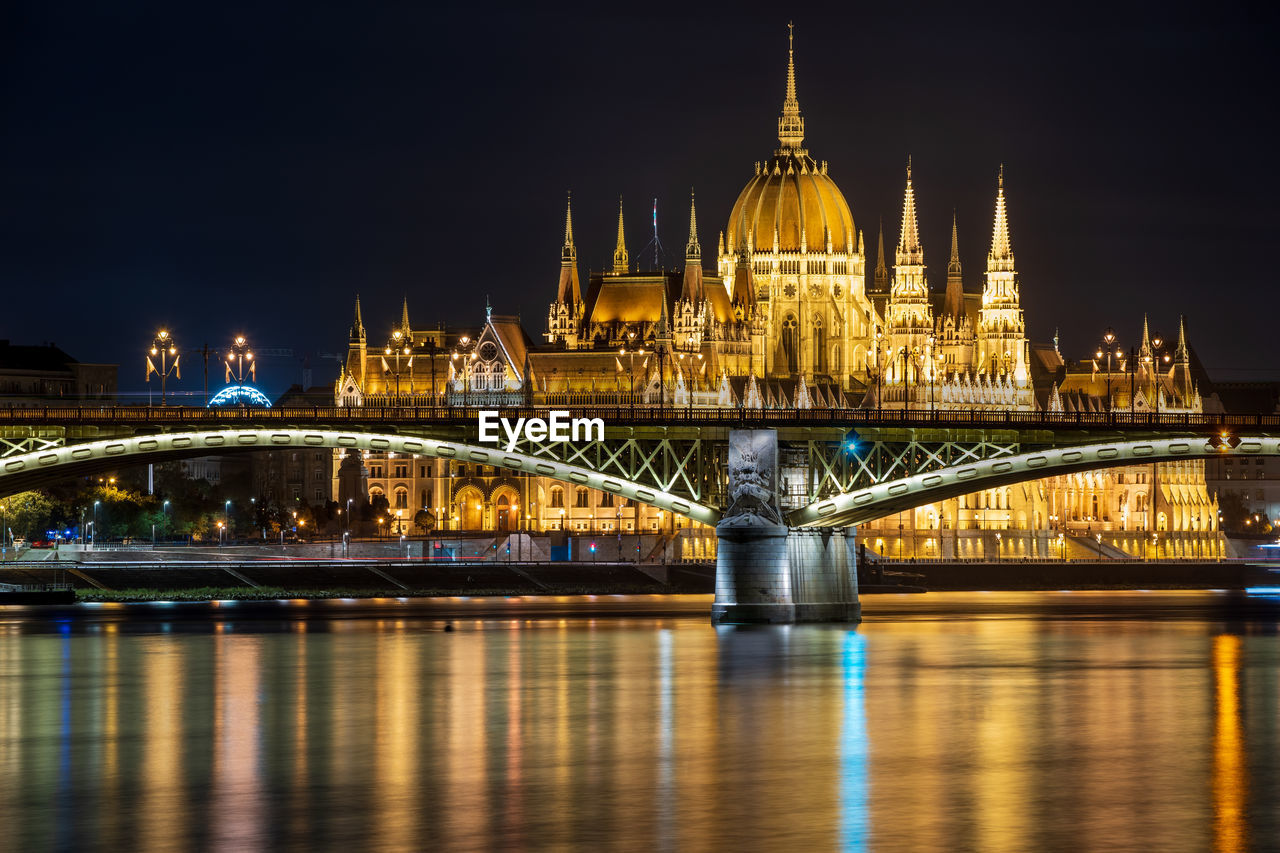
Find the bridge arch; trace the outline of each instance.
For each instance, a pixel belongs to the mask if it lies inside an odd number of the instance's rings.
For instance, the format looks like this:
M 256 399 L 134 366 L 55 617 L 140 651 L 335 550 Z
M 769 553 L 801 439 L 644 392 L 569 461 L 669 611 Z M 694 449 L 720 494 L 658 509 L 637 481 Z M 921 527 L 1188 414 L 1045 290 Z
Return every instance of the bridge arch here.
M 1005 455 L 934 470 L 821 499 L 791 512 L 787 520 L 792 527 L 839 527 L 859 524 L 909 509 L 972 493 L 1065 473 L 1194 458 L 1280 456 L 1280 440 L 1273 436 L 1240 436 L 1237 446 L 1212 447 L 1207 437 L 1181 436 L 1051 448 L 1013 455 Z
M 50 480 L 96 472 L 113 466 L 230 453 L 293 448 L 321 448 L 354 449 L 369 452 L 392 452 L 483 464 L 611 493 L 713 526 L 720 518 L 719 510 L 658 488 L 553 459 L 458 442 L 392 434 L 324 430 L 247 428 L 209 431 L 137 435 L 51 448 L 0 459 L 0 495 L 7 495 L 35 487 Z

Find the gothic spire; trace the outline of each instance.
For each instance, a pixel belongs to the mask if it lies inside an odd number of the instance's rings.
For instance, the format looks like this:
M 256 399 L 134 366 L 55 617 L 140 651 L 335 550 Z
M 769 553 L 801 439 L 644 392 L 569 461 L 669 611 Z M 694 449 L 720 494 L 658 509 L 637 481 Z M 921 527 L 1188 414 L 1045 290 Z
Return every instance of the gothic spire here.
M 407 297 L 405 295 L 402 306 L 402 315 L 400 327 L 403 335 L 405 339 L 411 341 L 411 326 L 409 317 L 409 313 L 407 301 Z
M 691 190 L 690 232 L 686 250 L 683 284 L 681 298 L 689 300 L 695 303 L 700 303 L 704 300 L 700 245 L 697 238 L 696 219 L 696 210 Z
M 619 196 L 619 211 L 616 249 L 613 258 L 613 273 L 618 274 L 624 274 L 629 271 L 629 256 L 625 247 L 623 210 L 622 205 L 622 197 Z
M 1184 364 L 1189 362 L 1189 350 L 1186 336 L 1185 319 L 1185 315 L 1180 315 L 1179 328 L 1179 338 L 1175 354 L 1175 358 L 1178 363 Z
M 744 235 L 740 233 L 732 292 L 732 303 L 743 306 L 744 312 L 744 320 L 748 318 L 747 311 L 755 302 L 755 289 L 752 273 L 750 255 Z
M 363 340 L 366 335 L 362 320 L 362 316 L 360 300 L 357 293 L 355 301 L 354 321 L 351 330 L 351 338 L 354 340 Z
M 691 189 L 690 228 L 688 241 L 686 247 L 686 259 L 695 258 L 700 259 L 701 255 L 700 246 L 697 235 L 696 216 L 696 208 L 694 196 Z
M 782 112 L 778 121 L 778 138 L 783 150 L 798 150 L 802 144 L 804 137 L 804 124 L 797 98 L 794 63 L 794 31 L 793 24 L 788 22 L 788 65 L 786 91 Z
M 957 225 L 955 213 L 953 209 L 953 222 L 951 254 L 947 269 L 947 283 L 943 311 L 944 315 L 952 316 L 958 324 L 964 313 L 963 302 L 963 284 L 961 263 L 959 258 Z
M 907 167 L 902 224 L 896 256 L 896 264 L 900 266 L 906 264 L 923 264 L 922 250 L 920 245 L 914 193 L 911 174 L 911 160 L 909 156 Z
M 565 239 L 562 249 L 562 259 L 557 296 L 557 303 L 575 305 L 582 303 L 579 280 L 576 262 L 577 256 L 573 238 L 570 195 L 566 202 Z
M 991 253 L 989 257 L 988 269 L 999 270 L 1012 270 L 1014 262 L 1011 246 L 1003 184 L 1003 164 L 1001 164 L 998 181 L 998 187 Z
M 886 254 L 884 241 L 883 218 L 880 218 L 877 259 L 873 279 L 873 290 L 878 291 L 887 291 L 889 287 L 889 277 L 885 260 Z
M 574 242 L 571 209 L 571 193 L 566 202 L 565 235 L 562 251 L 562 262 L 576 262 L 576 248 Z

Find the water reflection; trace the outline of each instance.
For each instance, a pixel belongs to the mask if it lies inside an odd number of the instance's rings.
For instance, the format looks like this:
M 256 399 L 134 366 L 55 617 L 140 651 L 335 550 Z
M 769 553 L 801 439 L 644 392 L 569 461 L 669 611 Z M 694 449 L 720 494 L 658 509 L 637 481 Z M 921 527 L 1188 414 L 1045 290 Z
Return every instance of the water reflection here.
M 0 622 L 0 849 L 100 848 L 492 849 L 514 847 L 628 847 L 670 850 L 776 847 L 855 850 L 1246 849 L 1276 835 L 1279 651 L 1273 622 L 1163 617 L 1186 598 L 1155 598 L 1150 618 L 1108 619 L 977 595 L 956 598 L 940 612 L 871 619 L 857 631 L 823 627 L 712 629 L 702 616 L 611 619 L 542 615 L 461 621 L 450 634 L 433 615 L 410 612 L 357 619 L 236 620 L 225 611 L 204 622 L 75 621 L 54 627 Z

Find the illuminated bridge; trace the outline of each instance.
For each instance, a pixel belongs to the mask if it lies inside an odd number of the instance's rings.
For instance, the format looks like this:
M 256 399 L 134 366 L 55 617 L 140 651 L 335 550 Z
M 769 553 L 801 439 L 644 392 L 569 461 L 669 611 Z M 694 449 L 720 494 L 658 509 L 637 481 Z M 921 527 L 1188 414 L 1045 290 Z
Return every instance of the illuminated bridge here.
M 565 442 L 519 436 L 511 448 L 479 441 L 479 408 L 304 407 L 300 408 L 63 407 L 0 409 L 0 496 L 52 481 L 131 465 L 209 455 L 289 448 L 326 448 L 411 454 L 478 463 L 597 489 L 718 526 L 721 541 L 716 613 L 726 621 L 783 621 L 856 617 L 856 580 L 849 580 L 854 558 L 831 550 L 852 547 L 851 526 L 900 511 L 989 488 L 1076 471 L 1198 457 L 1280 455 L 1280 415 L 1235 415 L 941 411 L 691 409 L 569 406 L 569 417 L 602 420 L 604 436 Z M 773 519 L 793 554 L 774 554 L 758 572 L 741 568 L 769 550 L 743 531 L 760 518 Z M 803 488 L 778 498 L 778 466 L 803 473 Z M 846 607 L 801 609 L 801 595 L 844 597 Z M 510 422 L 547 416 L 546 408 L 497 409 Z M 750 450 L 746 463 L 734 460 L 736 443 L 766 442 Z M 742 485 L 750 479 L 772 497 L 744 499 L 760 490 Z M 824 572 L 842 577 L 835 587 L 821 579 Z M 753 608 L 743 597 L 780 604 Z

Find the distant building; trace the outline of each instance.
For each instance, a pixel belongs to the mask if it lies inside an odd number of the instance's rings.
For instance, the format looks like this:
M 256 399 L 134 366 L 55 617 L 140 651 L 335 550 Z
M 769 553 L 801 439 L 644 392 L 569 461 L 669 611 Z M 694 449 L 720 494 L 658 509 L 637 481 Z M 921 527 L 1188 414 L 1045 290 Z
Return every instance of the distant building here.
M 35 406 L 55 403 L 114 402 L 117 394 L 117 365 L 80 363 L 53 343 L 38 345 L 12 345 L 9 340 L 0 340 L 0 405 Z
M 253 453 L 252 484 L 254 494 L 269 503 L 273 502 L 287 506 L 301 503 L 311 506 L 322 505 L 331 499 L 334 485 L 334 452 L 326 449 L 302 449 L 293 448 Z M 322 386 L 305 389 L 295 384 L 274 402 L 274 407 L 303 406 L 332 406 L 332 386 Z

